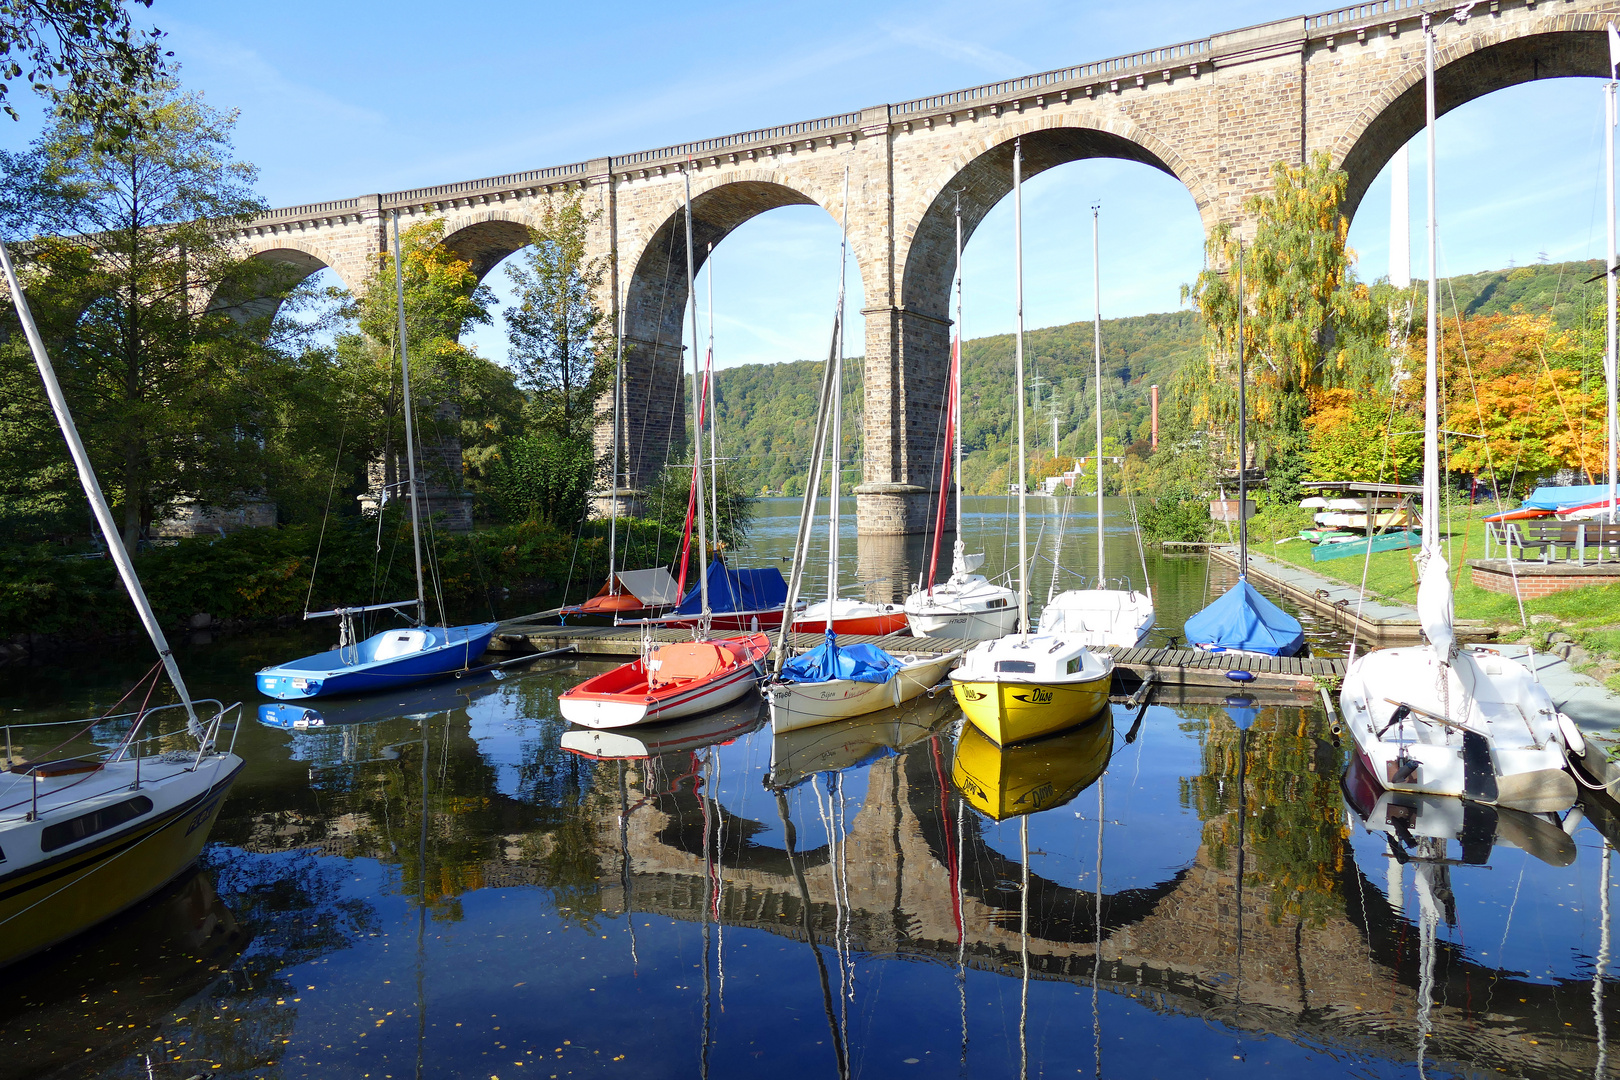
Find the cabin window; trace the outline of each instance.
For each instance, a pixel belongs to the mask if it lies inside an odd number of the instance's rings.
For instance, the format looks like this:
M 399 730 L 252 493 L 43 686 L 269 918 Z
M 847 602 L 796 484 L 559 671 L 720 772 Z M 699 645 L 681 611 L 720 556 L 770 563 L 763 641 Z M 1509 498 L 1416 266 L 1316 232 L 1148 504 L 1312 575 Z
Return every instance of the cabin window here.
M 1076 657 L 1069 660 L 1065 671 L 1069 674 L 1075 674 L 1079 672 L 1082 666 L 1082 658 Z
M 1005 660 L 996 662 L 995 671 L 1005 673 L 1030 674 L 1035 673 L 1035 665 L 1032 661 L 1012 660 Z
M 1008 607 L 1008 601 L 1003 598 L 1001 599 L 995 599 L 991 600 L 986 603 L 986 610 L 990 610 Z
M 47 826 L 41 831 L 41 851 L 49 852 L 118 826 L 152 811 L 153 802 L 145 796 L 136 796 L 77 817 Z

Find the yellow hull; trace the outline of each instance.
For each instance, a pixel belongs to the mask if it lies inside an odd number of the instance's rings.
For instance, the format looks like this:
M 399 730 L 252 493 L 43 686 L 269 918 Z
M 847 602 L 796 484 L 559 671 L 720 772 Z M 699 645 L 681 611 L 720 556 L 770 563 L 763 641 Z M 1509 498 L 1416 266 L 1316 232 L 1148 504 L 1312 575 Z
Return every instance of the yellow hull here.
M 1112 671 L 1092 680 L 1060 683 L 1038 683 L 985 680 L 953 680 L 953 693 L 969 721 L 998 745 L 1004 745 L 1041 737 L 1069 728 L 1092 718 L 1107 707 Z
M 1113 747 L 1113 718 L 1106 713 L 1098 721 L 1040 741 L 1005 748 L 996 745 L 974 727 L 965 727 L 959 736 L 952 765 L 952 782 L 969 804 L 997 821 L 1043 811 L 1066 803 L 1095 782 L 1108 767 Z
M 218 809 L 236 776 L 235 771 L 202 794 L 159 816 L 112 832 L 98 842 L 0 877 L 0 967 L 66 940 L 152 895 L 194 863 L 207 839 Z

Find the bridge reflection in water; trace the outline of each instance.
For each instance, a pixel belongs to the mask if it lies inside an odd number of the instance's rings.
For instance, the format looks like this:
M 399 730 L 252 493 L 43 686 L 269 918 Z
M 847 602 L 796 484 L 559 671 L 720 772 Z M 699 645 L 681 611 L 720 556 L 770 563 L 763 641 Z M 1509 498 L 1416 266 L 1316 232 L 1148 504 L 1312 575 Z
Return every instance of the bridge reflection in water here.
M 1060 980 L 1134 997 L 1156 1012 L 1202 1017 L 1231 1029 L 1386 1059 L 1498 1069 L 1517 1075 L 1592 1075 L 1604 1055 L 1602 982 L 1595 1018 L 1593 981 L 1543 980 L 1489 966 L 1405 915 L 1370 878 L 1400 881 L 1400 862 L 1363 870 L 1348 840 L 1368 826 L 1347 806 L 1341 783 L 1345 760 L 1300 707 L 1268 708 L 1247 738 L 1220 709 L 1208 723 L 1201 774 L 1184 781 L 1183 799 L 1203 818 L 1200 842 L 1189 863 L 1151 883 L 1111 889 L 1101 873 L 1103 844 L 1136 842 L 1126 828 L 1095 830 L 1096 861 L 1085 884 L 1048 878 L 992 844 L 990 818 L 1018 818 L 1026 845 L 1028 818 L 1063 807 L 1091 787 L 1073 817 L 1104 821 L 1105 791 L 1130 779 L 1103 775 L 1111 750 L 1133 733 L 1106 720 L 1039 745 L 1003 752 L 968 729 L 956 734 L 958 715 L 944 696 L 863 724 L 817 729 L 774 740 L 767 782 L 785 823 L 739 817 L 710 796 L 717 757 L 689 750 L 625 763 L 624 802 L 597 820 L 603 908 L 766 931 L 826 950 L 834 973 L 828 1008 L 842 1064 L 846 1035 L 836 1003 L 858 994 L 853 956 L 906 958 L 1036 980 Z M 863 765 L 865 795 L 851 814 L 841 772 Z M 784 793 L 796 788 L 817 820 L 793 822 Z M 800 846 L 794 836 L 807 832 L 823 842 Z

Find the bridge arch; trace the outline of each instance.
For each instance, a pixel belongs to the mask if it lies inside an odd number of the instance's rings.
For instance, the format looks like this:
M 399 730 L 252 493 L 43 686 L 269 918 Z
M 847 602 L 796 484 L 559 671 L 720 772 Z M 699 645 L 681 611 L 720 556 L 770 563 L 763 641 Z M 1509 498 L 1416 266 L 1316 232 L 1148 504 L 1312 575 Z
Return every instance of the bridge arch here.
M 490 210 L 471 214 L 462 213 L 446 215 L 444 246 L 459 257 L 468 261 L 480 282 L 507 257 L 531 245 L 531 230 L 539 226 L 538 216 L 527 213 L 504 210 Z
M 683 373 L 689 363 L 682 348 L 688 293 L 684 187 L 666 183 L 667 195 L 648 201 L 631 192 L 621 193 L 620 229 L 629 234 L 620 245 L 624 317 L 626 405 L 623 434 L 631 486 L 644 489 L 655 481 L 667 447 L 681 438 L 686 425 Z M 727 171 L 721 178 L 694 178 L 692 194 L 693 273 L 700 273 L 710 249 L 747 222 L 771 210 L 789 206 L 821 206 L 836 222 L 842 209 L 842 163 L 834 170 L 810 178 L 797 171 L 765 169 Z M 866 211 L 859 194 L 859 179 L 852 175 L 849 244 L 863 283 L 875 281 L 874 263 L 855 216 Z M 625 202 L 641 211 L 627 214 Z
M 1217 203 L 1200 173 L 1172 147 L 1116 110 L 1092 109 L 1082 113 L 1037 114 L 1015 123 L 997 126 L 992 134 L 971 144 L 966 151 L 945 160 L 919 187 L 914 220 L 896 236 L 899 306 L 908 312 L 947 321 L 950 285 L 954 275 L 954 211 L 957 194 L 961 195 L 964 247 L 983 218 L 1011 191 L 1014 141 L 1023 140 L 1023 175 L 1025 180 L 1059 165 L 1100 157 L 1139 162 L 1175 178 L 1187 188 L 1207 231 L 1217 220 Z
M 323 269 L 330 269 L 351 293 L 358 292 L 364 281 L 350 267 L 347 274 L 340 261 L 319 246 L 303 241 L 273 236 L 261 238 L 248 245 L 248 258 L 242 266 L 218 285 L 205 306 L 209 312 L 222 312 L 243 323 L 275 316 L 292 289 Z
M 1598 13 L 1565 13 L 1547 20 L 1551 28 L 1524 36 L 1476 15 L 1469 25 L 1481 28 L 1450 44 L 1437 44 L 1435 97 L 1437 117 L 1492 92 L 1537 80 L 1568 77 L 1606 77 L 1609 73 L 1606 26 L 1612 16 Z M 1396 152 L 1425 127 L 1423 50 L 1420 35 L 1414 57 L 1375 95 L 1334 140 L 1331 147 L 1333 161 L 1349 175 L 1344 215 L 1351 220 L 1368 189 Z

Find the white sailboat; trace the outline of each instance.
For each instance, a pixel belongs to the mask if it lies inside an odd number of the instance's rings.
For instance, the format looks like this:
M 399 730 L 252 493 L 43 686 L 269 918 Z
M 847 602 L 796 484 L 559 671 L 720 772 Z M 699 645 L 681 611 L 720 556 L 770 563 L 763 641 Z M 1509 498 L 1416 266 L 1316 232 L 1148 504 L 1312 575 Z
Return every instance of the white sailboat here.
M 815 444 L 804 506 L 813 511 L 822 454 L 830 435 L 831 467 L 828 514 L 829 544 L 827 601 L 805 611 L 821 611 L 819 625 L 826 635 L 825 643 L 789 660 L 780 650 L 775 677 L 763 688 L 770 705 L 773 732 L 780 733 L 868 714 L 908 701 L 938 685 L 963 652 L 893 654 L 871 644 L 838 645 L 835 617 L 839 599 L 839 452 L 843 350 L 844 274 L 841 266 L 837 308 Z M 793 556 L 794 568 L 785 610 L 792 610 L 802 573 L 812 513 L 802 513 Z M 846 176 L 845 203 L 849 200 Z
M 4 770 L 0 775 L 0 967 L 82 932 L 153 894 L 195 862 L 209 834 L 219 808 L 244 764 L 242 758 L 216 745 L 223 721 L 241 705 L 192 699 L 140 582 L 84 447 L 7 252 L 0 243 L 0 260 L 17 312 L 86 495 L 120 577 L 160 658 L 149 676 L 148 700 L 161 671 L 167 674 L 180 703 L 84 720 L 76 731 L 60 723 L 7 725 Z M 160 724 L 180 711 L 196 749 L 178 750 Z M 96 745 L 94 728 L 122 730 L 111 747 Z M 26 756 L 30 744 L 54 746 L 35 760 Z M 213 714 L 205 720 L 197 715 L 201 705 Z
M 1100 314 L 1100 259 L 1098 233 L 1098 208 L 1093 206 L 1095 411 L 1096 416 L 1095 479 L 1097 487 L 1097 574 L 1094 588 L 1066 590 L 1050 598 L 1040 617 L 1038 628 L 1041 633 L 1062 633 L 1079 637 L 1087 647 L 1136 647 L 1143 642 L 1154 627 L 1155 613 L 1151 587 L 1144 574 L 1144 589 L 1138 592 L 1128 580 L 1123 588 L 1109 588 L 1106 573 L 1104 485 L 1101 323 Z
M 950 470 L 956 501 L 952 572 L 946 583 L 934 583 L 935 565 L 930 565 L 927 588 L 918 588 L 909 595 L 902 607 L 913 635 L 975 640 L 995 640 L 1019 629 L 1016 595 L 1010 588 L 990 582 L 984 575 L 976 573 L 984 561 L 984 554 L 966 554 L 961 518 L 961 452 L 962 226 L 959 199 L 955 213 L 956 243 L 956 268 L 955 285 L 957 305 L 956 333 L 953 337 L 947 424 L 947 449 L 941 471 Z M 944 528 L 945 476 L 941 478 L 941 502 L 936 514 L 934 556 L 937 561 L 939 537 Z
M 1060 731 L 1096 717 L 1106 710 L 1114 665 L 1112 657 L 1088 649 L 1078 636 L 1065 633 L 1030 633 L 1026 631 L 1000 640 L 981 642 L 966 653 L 960 666 L 951 675 L 954 693 L 968 720 L 999 745 L 1020 742 Z M 1029 570 L 1023 354 L 1023 284 L 1022 263 L 1021 140 L 1015 140 L 1013 160 L 1016 306 L 1015 333 L 1015 399 L 1017 403 L 1018 519 L 1019 528 L 1018 595 L 1019 626 L 1028 628 Z
M 1463 797 L 1534 813 L 1563 811 L 1574 803 L 1578 790 L 1566 766 L 1566 750 L 1584 748 L 1578 728 L 1557 708 L 1543 685 L 1526 667 L 1484 646 L 1458 646 L 1453 625 L 1453 595 L 1437 529 L 1423 530 L 1417 608 L 1428 645 L 1377 650 L 1351 661 L 1341 692 L 1341 710 L 1360 757 L 1376 780 L 1388 790 Z M 1425 518 L 1437 521 L 1439 502 L 1435 147 L 1434 37 L 1427 14 L 1424 18 L 1428 164 L 1428 285 L 1423 488 Z

